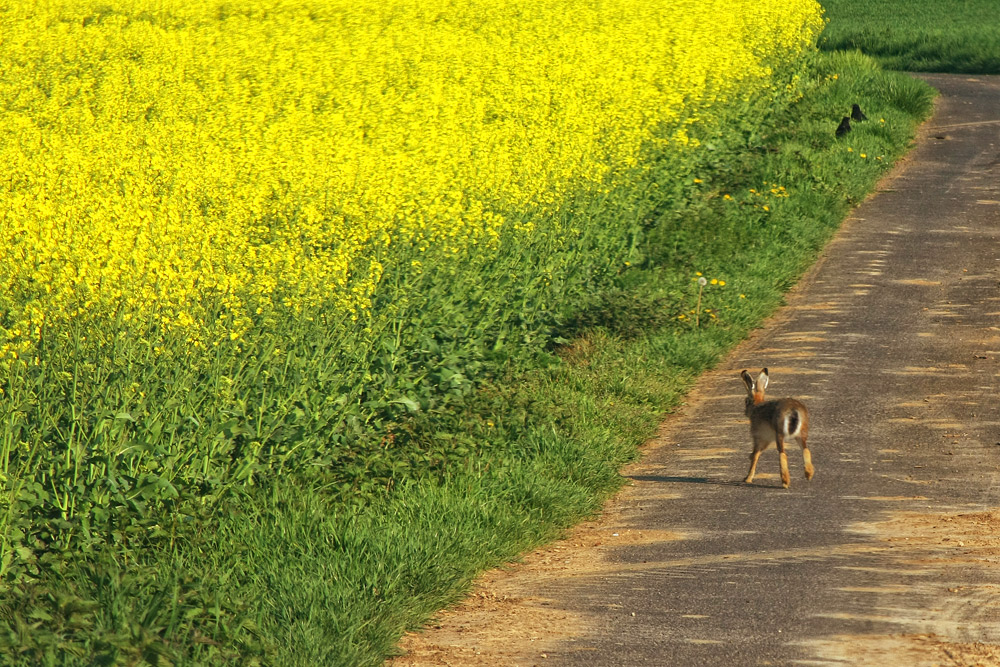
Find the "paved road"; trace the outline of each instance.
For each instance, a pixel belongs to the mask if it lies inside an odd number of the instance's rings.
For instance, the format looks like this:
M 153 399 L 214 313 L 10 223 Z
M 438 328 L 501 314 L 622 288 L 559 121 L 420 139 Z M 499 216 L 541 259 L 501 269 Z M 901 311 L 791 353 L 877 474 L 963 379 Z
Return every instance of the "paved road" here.
M 857 210 L 779 315 L 698 384 L 684 410 L 666 423 L 642 462 L 628 472 L 633 482 L 601 520 L 528 560 L 527 566 L 491 582 L 494 604 L 442 619 L 443 638 L 423 646 L 424 664 L 669 665 L 865 665 L 1000 664 L 1000 616 L 1000 511 L 1000 445 L 1000 77 L 925 76 L 942 94 L 936 117 L 899 175 Z M 750 448 L 739 369 L 771 369 L 769 396 L 797 395 L 812 409 L 811 446 L 817 475 L 806 483 L 798 448 L 790 448 L 791 488 L 781 489 L 775 450 L 763 454 L 754 485 L 742 485 Z

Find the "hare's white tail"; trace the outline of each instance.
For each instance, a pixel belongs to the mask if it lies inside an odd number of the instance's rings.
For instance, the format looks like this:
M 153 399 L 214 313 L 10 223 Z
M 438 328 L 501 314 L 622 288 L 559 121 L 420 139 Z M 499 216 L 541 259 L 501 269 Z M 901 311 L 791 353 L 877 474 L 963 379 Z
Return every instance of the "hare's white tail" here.
M 799 437 L 804 420 L 800 409 L 793 409 L 784 415 L 784 420 L 782 426 L 782 430 L 785 437 Z

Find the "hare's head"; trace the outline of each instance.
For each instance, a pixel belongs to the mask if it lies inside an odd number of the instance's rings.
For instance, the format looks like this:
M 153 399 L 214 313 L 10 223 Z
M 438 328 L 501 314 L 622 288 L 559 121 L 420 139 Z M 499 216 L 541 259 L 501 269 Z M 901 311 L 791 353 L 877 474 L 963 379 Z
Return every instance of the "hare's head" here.
M 741 377 L 746 385 L 747 393 L 745 408 L 748 417 L 754 406 L 764 401 L 764 396 L 768 381 L 768 368 L 763 368 L 755 380 L 748 371 L 744 370 L 741 373 Z

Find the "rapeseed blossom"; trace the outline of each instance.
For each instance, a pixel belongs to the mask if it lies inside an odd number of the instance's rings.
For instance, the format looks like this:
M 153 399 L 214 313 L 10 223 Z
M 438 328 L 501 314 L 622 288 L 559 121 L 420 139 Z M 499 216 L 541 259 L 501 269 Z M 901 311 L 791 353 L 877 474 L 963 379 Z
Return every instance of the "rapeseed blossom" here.
M 247 330 L 321 305 L 352 318 L 362 316 L 402 247 L 446 261 L 472 249 L 489 253 L 503 233 L 534 234 L 534 221 L 579 192 L 597 191 L 641 168 L 642 150 L 695 150 L 691 126 L 712 123 L 724 105 L 770 92 L 778 69 L 811 48 L 822 25 L 821 10 L 814 0 L 468 0 L 252 0 L 231 4 L 193 0 L 53 0 L 43 3 L 21 0 L 0 12 L 0 160 L 6 167 L 0 198 L 0 356 L 25 355 L 47 327 L 81 318 L 133 322 L 184 335 L 195 347 L 219 338 L 238 340 Z

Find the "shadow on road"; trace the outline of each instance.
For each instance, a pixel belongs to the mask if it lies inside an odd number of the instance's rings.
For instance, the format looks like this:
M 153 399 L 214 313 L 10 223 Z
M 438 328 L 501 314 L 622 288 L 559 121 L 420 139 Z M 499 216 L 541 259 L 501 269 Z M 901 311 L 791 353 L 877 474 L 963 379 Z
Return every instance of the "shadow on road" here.
M 638 482 L 671 483 L 706 484 L 710 485 L 742 487 L 765 488 L 781 488 L 780 484 L 776 485 L 747 484 L 741 481 L 733 480 L 722 480 L 703 477 L 671 476 L 649 475 L 625 475 L 626 478 Z

